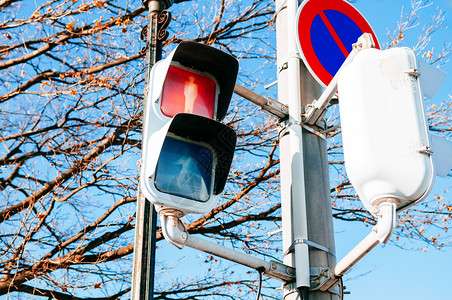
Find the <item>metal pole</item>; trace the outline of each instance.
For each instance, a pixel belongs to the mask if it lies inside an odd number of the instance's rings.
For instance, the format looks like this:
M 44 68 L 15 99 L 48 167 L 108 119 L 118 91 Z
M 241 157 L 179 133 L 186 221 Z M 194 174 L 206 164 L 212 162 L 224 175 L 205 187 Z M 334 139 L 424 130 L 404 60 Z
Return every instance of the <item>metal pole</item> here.
M 154 206 L 143 196 L 139 183 L 138 188 L 134 252 L 133 263 L 132 286 L 131 299 L 136 300 L 153 300 L 154 285 L 156 241 L 157 215 Z M 165 21 L 165 15 L 161 15 L 164 8 L 164 2 L 152 0 L 144 3 L 147 7 L 149 11 L 146 39 L 146 58 L 144 99 L 147 99 L 150 71 L 152 67 L 157 61 L 161 60 L 162 54 L 162 41 L 167 37 L 164 35 L 159 35 L 159 30 L 165 29 L 168 24 L 170 17 L 166 15 L 167 21 L 162 24 L 162 20 Z M 143 111 L 146 111 L 146 101 L 144 101 L 143 107 Z M 143 115 L 143 121 L 147 117 Z M 143 134 L 146 129 L 147 128 L 143 128 Z
M 320 96 L 322 90 L 309 73 L 299 57 L 295 42 L 296 27 L 295 22 L 298 0 L 276 0 L 277 61 L 278 67 L 278 97 L 280 101 L 289 106 L 289 118 L 285 123 L 280 137 L 282 216 L 284 263 L 296 268 L 297 283 L 286 286 L 284 290 L 284 300 L 303 298 L 313 300 L 338 300 L 339 296 L 333 292 L 309 291 L 310 281 L 310 276 L 314 276 L 325 269 L 332 269 L 336 263 L 334 253 L 334 236 L 329 186 L 328 164 L 326 149 L 326 141 L 320 136 L 303 129 L 301 117 L 304 107 Z M 309 259 L 305 256 L 308 248 L 309 254 Z
M 304 154 L 301 121 L 301 108 L 300 65 L 297 53 L 297 47 L 294 39 L 296 26 L 294 20 L 291 16 L 295 16 L 298 6 L 298 0 L 289 0 L 286 2 L 287 8 L 287 33 L 288 37 L 287 44 L 287 49 L 288 53 L 286 57 L 288 78 L 287 77 L 288 92 L 289 118 L 286 126 L 289 140 L 289 144 L 291 180 L 291 194 L 292 228 L 293 235 L 292 245 L 294 253 L 293 256 L 296 268 L 296 288 L 300 293 L 305 294 L 310 287 L 309 256 L 309 246 L 305 243 L 295 243 L 295 241 L 308 240 L 308 235 L 306 203 L 303 152 Z

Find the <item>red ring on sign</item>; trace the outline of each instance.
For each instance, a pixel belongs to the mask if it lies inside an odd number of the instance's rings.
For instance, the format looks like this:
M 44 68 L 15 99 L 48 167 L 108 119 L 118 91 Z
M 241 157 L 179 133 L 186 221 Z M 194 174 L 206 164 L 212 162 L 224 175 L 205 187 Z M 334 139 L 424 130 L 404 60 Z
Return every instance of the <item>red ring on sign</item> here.
M 380 48 L 376 35 L 367 21 L 351 4 L 341 0 L 310 0 L 304 2 L 300 7 L 297 14 L 298 44 L 303 60 L 313 76 L 322 86 L 327 86 L 333 77 L 333 75 L 329 73 L 321 63 L 316 54 L 312 45 L 311 32 L 311 28 L 314 18 L 325 11 L 330 10 L 335 10 L 349 17 L 360 29 L 364 33 L 371 33 L 374 39 L 377 48 Z

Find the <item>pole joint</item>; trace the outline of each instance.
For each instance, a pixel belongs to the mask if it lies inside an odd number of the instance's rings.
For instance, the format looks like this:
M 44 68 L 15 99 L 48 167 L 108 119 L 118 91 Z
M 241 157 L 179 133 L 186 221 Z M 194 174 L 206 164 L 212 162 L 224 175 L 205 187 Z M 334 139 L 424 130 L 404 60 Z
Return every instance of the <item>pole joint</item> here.
M 342 277 L 336 277 L 332 275 L 332 271 L 330 268 L 320 267 L 311 267 L 310 270 L 311 285 L 310 288 L 311 291 L 327 291 L 340 297 L 340 299 L 343 299 L 344 291 L 344 287 Z M 331 285 L 331 282 L 335 283 Z
M 148 9 L 150 12 L 155 11 L 161 11 L 170 7 L 171 7 L 174 2 L 173 0 L 142 0 L 142 2 L 146 9 Z

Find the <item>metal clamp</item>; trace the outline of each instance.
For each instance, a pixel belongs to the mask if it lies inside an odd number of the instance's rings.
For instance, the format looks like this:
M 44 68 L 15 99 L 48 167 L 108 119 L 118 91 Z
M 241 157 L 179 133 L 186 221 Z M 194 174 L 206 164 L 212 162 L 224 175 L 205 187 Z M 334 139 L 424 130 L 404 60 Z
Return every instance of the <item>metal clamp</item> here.
M 296 121 L 290 121 L 285 125 L 279 133 L 279 138 L 280 138 L 285 135 L 290 127 L 290 126 L 295 125 L 301 126 L 301 127 L 309 132 L 318 136 L 326 141 L 326 139 L 327 139 L 325 134 L 319 131 L 318 131 L 311 127 L 306 125 L 306 124 Z
M 266 276 L 274 278 L 280 280 L 284 282 L 291 282 L 295 280 L 295 268 L 286 265 L 276 261 L 272 260 L 270 260 L 270 269 L 263 272 Z
M 284 70 L 288 68 L 288 62 L 291 58 L 295 58 L 299 60 L 301 60 L 301 57 L 299 52 L 297 51 L 289 53 L 288 53 L 286 57 L 284 59 L 282 64 L 278 66 L 278 69 L 277 76 Z
M 277 76 L 278 77 L 280 73 L 284 70 L 288 68 L 288 64 L 289 63 L 286 62 L 282 63 L 279 67 L 278 65 Z
M 331 275 L 332 270 L 328 268 L 320 267 L 310 267 L 310 290 L 313 291 L 321 290 L 322 291 L 327 291 L 340 297 L 340 299 L 343 299 L 343 295 L 347 292 L 344 291 L 345 288 L 343 284 L 342 277 L 336 278 L 332 278 Z M 323 289 L 325 285 L 331 282 L 333 280 L 335 284 L 331 286 L 327 289 Z
M 300 244 L 305 244 L 309 246 L 310 247 L 315 248 L 319 250 L 323 251 L 332 255 L 335 257 L 337 257 L 336 256 L 335 252 L 334 252 L 328 248 L 319 244 L 315 243 L 305 239 L 296 239 L 289 248 L 289 249 L 284 252 L 284 256 L 294 251 L 295 245 Z
M 273 18 L 275 21 L 277 17 L 282 10 L 287 9 L 287 1 L 288 0 L 284 1 L 282 5 L 278 8 L 276 10 Z
M 261 108 L 271 114 L 278 117 L 279 119 L 283 119 L 287 118 L 288 114 L 288 106 L 270 97 L 267 97 L 267 101 L 265 105 Z

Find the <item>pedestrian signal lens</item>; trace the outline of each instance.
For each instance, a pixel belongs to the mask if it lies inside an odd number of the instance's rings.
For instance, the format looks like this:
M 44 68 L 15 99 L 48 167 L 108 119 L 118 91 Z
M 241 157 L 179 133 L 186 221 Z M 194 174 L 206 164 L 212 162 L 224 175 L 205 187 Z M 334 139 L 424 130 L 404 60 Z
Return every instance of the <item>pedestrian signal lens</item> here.
M 208 145 L 204 143 L 196 143 L 175 137 L 167 136 L 163 144 L 162 149 L 156 169 L 154 182 L 157 189 L 162 192 L 191 199 L 202 202 L 206 202 L 212 193 L 213 189 L 214 168 L 215 160 L 214 153 Z
M 186 69 L 177 66 L 171 65 L 168 70 L 162 91 L 161 108 L 162 113 L 168 117 L 172 117 L 179 113 L 190 113 L 214 119 L 215 113 L 215 108 L 217 92 L 217 85 L 214 79 L 205 75 Z

